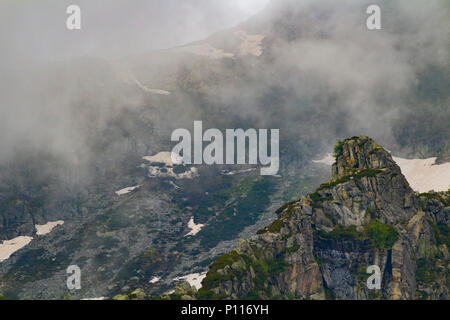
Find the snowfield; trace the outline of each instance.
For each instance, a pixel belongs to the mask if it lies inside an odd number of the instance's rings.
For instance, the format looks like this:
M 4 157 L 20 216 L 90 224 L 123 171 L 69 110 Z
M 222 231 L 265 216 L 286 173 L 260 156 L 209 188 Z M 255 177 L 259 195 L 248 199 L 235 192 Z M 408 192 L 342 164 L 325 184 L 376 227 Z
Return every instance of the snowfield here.
M 395 157 L 393 157 L 394 161 L 399 165 L 403 173 L 410 184 L 412 189 L 418 192 L 424 193 L 432 190 L 437 191 L 447 191 L 450 187 L 450 163 L 436 164 L 436 158 L 422 159 L 411 159 L 411 160 Z
M 153 156 L 149 156 L 143 157 L 143 159 L 151 163 L 162 163 L 168 166 L 172 166 L 182 164 L 182 158 L 175 154 L 171 155 L 173 154 L 170 152 L 161 152 Z
M 39 235 L 44 235 L 50 233 L 56 226 L 65 224 L 63 220 L 57 220 L 59 221 L 49 222 L 47 224 L 41 225 L 35 225 L 36 230 L 37 230 L 36 234 Z
M 1 244 L 0 245 L 0 262 L 2 262 L 8 259 L 12 254 L 21 249 L 27 245 L 31 242 L 33 238 L 32 237 L 24 236 L 20 236 L 10 240 L 6 240 Z

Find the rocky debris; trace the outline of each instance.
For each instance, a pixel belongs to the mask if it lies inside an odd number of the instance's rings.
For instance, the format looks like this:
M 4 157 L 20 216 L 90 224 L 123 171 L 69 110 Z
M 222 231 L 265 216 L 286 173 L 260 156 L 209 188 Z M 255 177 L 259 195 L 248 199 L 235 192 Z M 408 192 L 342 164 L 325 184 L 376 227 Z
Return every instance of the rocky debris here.
M 197 290 L 195 286 L 191 286 L 188 281 L 181 281 L 179 282 L 178 282 L 173 290 L 166 293 L 161 296 L 160 299 L 165 300 L 194 300 L 197 294 Z
M 149 297 L 148 296 L 145 292 L 144 290 L 139 288 L 135 290 L 129 294 L 120 294 L 113 297 L 113 300 L 144 300 Z
M 196 297 L 203 299 L 233 299 L 242 298 L 265 299 L 448 299 L 449 264 L 448 255 L 449 235 L 449 193 L 433 193 L 420 195 L 413 192 L 388 152 L 368 137 L 354 137 L 337 144 L 335 151 L 336 162 L 333 166 L 331 180 L 318 188 L 316 192 L 295 202 L 289 203 L 278 210 L 279 219 L 258 232 L 251 240 L 242 240 L 234 250 L 218 258 L 211 266 Z M 379 265 L 382 281 L 381 290 L 369 290 L 366 283 L 368 277 L 367 266 Z

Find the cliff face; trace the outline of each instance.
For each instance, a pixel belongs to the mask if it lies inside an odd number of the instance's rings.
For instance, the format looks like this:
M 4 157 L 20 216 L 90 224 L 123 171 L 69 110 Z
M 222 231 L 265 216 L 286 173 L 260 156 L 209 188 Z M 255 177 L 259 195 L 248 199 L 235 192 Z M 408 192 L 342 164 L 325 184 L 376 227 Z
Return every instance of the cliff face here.
M 260 231 L 251 240 L 241 240 L 235 250 L 222 256 L 212 264 L 197 297 L 201 299 L 230 299 L 244 298 L 267 299 L 448 299 L 449 262 L 448 258 L 450 210 L 450 192 L 416 195 L 387 151 L 367 137 L 353 137 L 337 144 L 335 151 L 336 161 L 332 168 L 332 179 L 318 188 L 316 192 L 297 201 L 285 205 L 277 211 L 279 219 Z M 367 266 L 378 265 L 381 271 L 381 290 L 369 290 L 365 282 L 370 275 L 366 273 Z

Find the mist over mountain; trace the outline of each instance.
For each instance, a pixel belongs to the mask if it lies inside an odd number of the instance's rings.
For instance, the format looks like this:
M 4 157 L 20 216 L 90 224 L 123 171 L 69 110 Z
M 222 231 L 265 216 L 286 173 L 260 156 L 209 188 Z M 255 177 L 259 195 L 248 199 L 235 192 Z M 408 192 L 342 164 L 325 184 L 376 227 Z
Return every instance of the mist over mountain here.
M 234 248 L 239 238 L 246 238 L 276 219 L 275 208 L 309 193 L 328 179 L 329 170 L 310 162 L 330 152 L 338 139 L 361 135 L 370 136 L 395 155 L 412 158 L 436 157 L 442 163 L 450 161 L 449 54 L 449 4 L 445 0 L 420 1 L 416 0 L 376 1 L 382 9 L 382 30 L 368 30 L 366 9 L 373 1 L 290 0 L 264 1 L 171 1 L 114 1 L 81 1 L 83 30 L 70 32 L 65 27 L 67 1 L 7 2 L 0 4 L 0 37 L 3 49 L 0 58 L 0 239 L 7 240 L 22 236 L 35 237 L 30 243 L 0 264 L 1 294 L 13 298 L 60 298 L 70 294 L 75 298 L 117 295 L 142 286 L 152 294 L 160 294 L 173 287 L 174 278 L 205 271 L 214 258 Z M 202 120 L 205 128 L 280 128 L 281 177 L 260 177 L 253 166 L 214 166 L 180 167 L 143 159 L 172 150 L 171 132 L 179 128 L 192 129 L 194 120 Z M 79 263 L 91 284 L 79 292 L 66 292 L 64 267 Z M 37 236 L 35 226 L 64 219 L 49 235 Z M 191 237 L 191 219 L 204 228 Z

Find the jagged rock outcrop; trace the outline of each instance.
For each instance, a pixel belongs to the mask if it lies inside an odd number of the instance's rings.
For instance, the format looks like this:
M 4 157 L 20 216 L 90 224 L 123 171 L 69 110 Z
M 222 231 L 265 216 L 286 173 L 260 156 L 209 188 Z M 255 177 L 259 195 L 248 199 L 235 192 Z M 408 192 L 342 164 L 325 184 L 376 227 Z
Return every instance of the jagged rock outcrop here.
M 195 300 L 195 298 L 197 294 L 197 289 L 193 286 L 192 286 L 186 281 L 181 281 L 176 284 L 174 290 L 168 292 L 162 295 L 159 299 L 164 300 Z
M 322 185 L 312 194 L 292 203 L 287 204 L 278 210 L 279 218 L 251 239 L 240 241 L 235 250 L 222 256 L 213 263 L 197 295 L 198 299 L 232 299 L 243 298 L 266 299 L 447 299 L 449 280 L 449 192 L 422 194 L 415 194 L 388 152 L 368 137 L 354 137 L 338 143 L 335 149 L 336 161 L 332 168 L 332 179 L 327 183 Z M 367 277 L 367 266 L 378 265 L 381 272 L 381 290 L 369 290 L 366 284 Z

